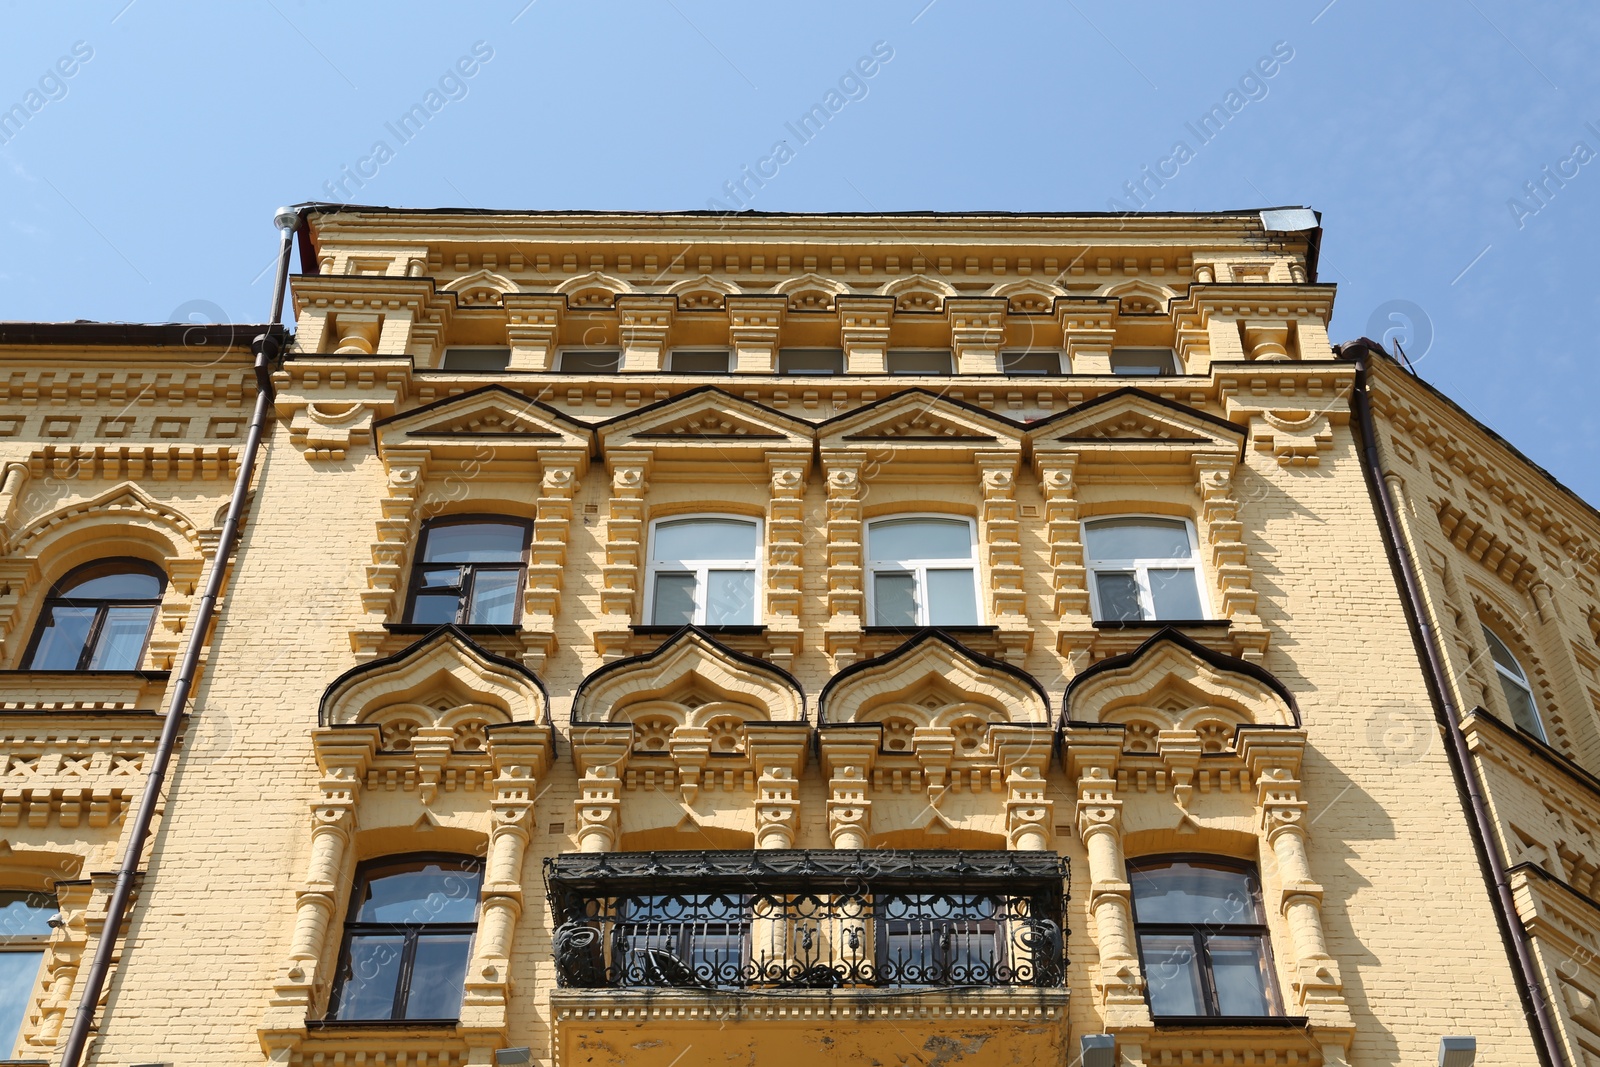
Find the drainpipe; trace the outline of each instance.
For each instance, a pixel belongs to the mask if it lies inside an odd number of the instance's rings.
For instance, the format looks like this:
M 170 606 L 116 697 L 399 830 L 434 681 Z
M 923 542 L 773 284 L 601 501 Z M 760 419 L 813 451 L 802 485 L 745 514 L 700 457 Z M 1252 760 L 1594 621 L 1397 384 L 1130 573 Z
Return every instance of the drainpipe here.
M 1368 390 L 1368 356 L 1383 351 L 1377 343 L 1364 338 L 1339 346 L 1337 355 L 1354 363 L 1355 379 L 1350 400 L 1360 429 L 1363 468 L 1384 537 L 1400 577 L 1407 615 L 1422 656 L 1435 715 L 1447 739 L 1447 752 L 1492 899 L 1500 932 L 1509 952 L 1522 1001 L 1532 1014 L 1542 1062 L 1548 1067 L 1569 1067 L 1532 953 L 1526 929 L 1519 918 L 1482 789 L 1463 731 L 1434 625 L 1422 594 L 1414 559 L 1403 532 L 1397 506 L 1389 490 L 1377 448 L 1377 437 Z
M 277 340 L 270 331 L 252 339 L 257 395 L 227 514 L 208 578 L 197 608 L 179 672 L 173 684 L 163 728 L 108 905 L 105 923 L 79 1002 L 79 1006 L 62 1055 L 61 1067 L 79 1067 L 126 914 L 150 828 L 182 725 L 184 713 L 230 557 L 234 549 L 268 411 L 274 398 L 270 367 L 277 354 Z M 286 289 L 292 241 L 299 222 L 298 212 L 282 207 L 273 219 L 280 233 L 280 248 L 268 324 L 274 329 L 279 324 Z

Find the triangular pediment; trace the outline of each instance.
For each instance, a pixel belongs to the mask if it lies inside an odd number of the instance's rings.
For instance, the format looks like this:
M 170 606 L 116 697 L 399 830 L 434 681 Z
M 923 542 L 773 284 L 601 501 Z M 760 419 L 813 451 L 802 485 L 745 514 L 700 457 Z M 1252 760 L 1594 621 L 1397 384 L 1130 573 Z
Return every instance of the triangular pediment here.
M 742 442 L 761 443 L 766 448 L 811 450 L 813 437 L 812 424 L 712 387 L 703 387 L 602 423 L 597 429 L 604 449 L 704 444 L 713 445 Z
M 1101 443 L 1131 446 L 1189 445 L 1198 450 L 1239 451 L 1247 431 L 1227 421 L 1198 410 L 1130 387 L 1117 390 L 1033 425 L 1027 435 L 1034 448 L 1056 445 L 1079 446 Z
M 819 429 L 825 447 L 854 448 L 865 442 L 891 442 L 910 445 L 921 444 L 943 445 L 962 444 L 989 448 L 1019 446 L 1024 432 L 1018 424 L 986 410 L 918 389 L 899 393 L 823 423 Z
M 505 439 L 509 438 L 561 448 L 590 449 L 591 432 L 588 427 L 531 398 L 500 386 L 491 386 L 435 402 L 377 423 L 380 441 L 390 445 L 423 441 L 469 437 Z

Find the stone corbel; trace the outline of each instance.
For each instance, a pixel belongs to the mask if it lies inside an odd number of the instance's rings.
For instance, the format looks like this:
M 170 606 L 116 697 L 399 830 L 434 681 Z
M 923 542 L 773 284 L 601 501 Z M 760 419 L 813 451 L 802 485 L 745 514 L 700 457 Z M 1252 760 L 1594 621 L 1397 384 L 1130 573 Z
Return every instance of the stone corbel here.
M 508 316 L 507 336 L 512 351 L 508 369 L 515 371 L 546 371 L 554 369 L 555 352 L 566 301 L 564 295 L 512 293 L 502 297 Z
M 586 457 L 577 452 L 552 450 L 540 453 L 541 474 L 540 495 L 535 504 L 535 517 L 523 606 L 524 664 L 537 673 L 555 648 L 554 620 L 559 611 L 566 565 L 574 494 L 584 469 Z
M 821 750 L 825 772 L 828 777 L 829 799 L 827 805 L 828 828 L 833 848 L 863 849 L 869 846 L 872 802 L 869 797 L 870 777 L 880 743 L 880 732 L 876 730 L 833 730 L 823 732 Z
M 973 458 L 979 470 L 983 497 L 978 533 L 987 553 L 991 622 L 998 626 L 1003 655 L 1007 662 L 1019 665 L 1032 648 L 1033 628 L 1027 616 L 1018 506 L 1015 496 L 1016 477 L 1021 459 L 1019 452 L 977 452 Z
M 636 371 L 659 371 L 663 369 L 663 352 L 676 309 L 676 297 L 669 295 L 626 294 L 617 297 L 616 304 L 619 320 L 619 329 L 623 352 L 621 370 L 625 372 Z
M 828 619 L 825 625 L 826 648 L 836 671 L 856 661 L 861 654 L 865 607 L 861 469 L 868 459 L 865 451 L 824 452 L 823 461 L 826 472 L 826 550 Z
M 778 342 L 788 307 L 788 298 L 777 296 L 728 295 L 724 302 L 729 328 L 729 338 L 734 351 L 735 373 L 771 374 L 776 373 Z
M 607 466 L 612 476 L 612 490 L 606 527 L 605 559 L 602 567 L 601 616 L 600 625 L 594 632 L 596 651 L 608 662 L 627 654 L 636 609 L 642 572 L 645 535 L 645 497 L 653 457 L 651 453 L 640 451 L 620 451 L 606 455 Z
M 803 547 L 805 535 L 804 497 L 811 464 L 811 453 L 784 452 L 767 455 L 771 494 L 768 506 L 765 614 L 771 662 L 789 670 L 802 645 L 801 615 L 803 574 Z
M 1242 537 L 1243 525 L 1239 520 L 1239 501 L 1233 496 L 1237 458 L 1232 454 L 1201 452 L 1192 457 L 1192 466 L 1201 500 L 1202 533 L 1211 550 L 1209 568 L 1215 589 L 1220 598 L 1220 614 L 1234 623 L 1229 633 L 1239 656 L 1253 662 L 1260 662 L 1264 655 L 1269 635 L 1256 614 L 1258 600 Z
M 343 460 L 350 448 L 370 443 L 372 439 L 373 413 L 370 407 L 359 401 L 320 403 L 307 400 L 292 416 L 289 427 L 291 442 L 303 450 L 306 460 Z
M 1054 806 L 1046 795 L 1046 775 L 1052 751 L 1051 735 L 1047 730 L 1016 725 L 997 724 L 990 727 L 990 742 L 1005 780 L 1007 791 L 1007 838 L 1010 849 L 1028 851 L 1045 851 L 1050 849 Z
M 11 534 L 16 530 L 18 506 L 30 476 L 28 465 L 20 462 L 5 463 L 0 479 L 0 551 L 9 551 Z
M 746 724 L 746 744 L 750 760 L 757 773 L 757 785 L 755 845 L 757 849 L 792 849 L 799 837 L 801 806 L 799 784 L 809 746 L 809 732 L 803 724 L 751 722 Z
M 946 311 L 951 333 L 956 374 L 1001 374 L 1000 352 L 1004 342 L 1008 301 L 1004 298 L 957 298 L 946 301 Z
M 1093 300 L 1057 300 L 1056 315 L 1065 340 L 1071 372 L 1075 374 L 1111 374 L 1110 354 L 1115 342 L 1115 322 L 1119 307 L 1116 299 Z
M 1033 463 L 1045 496 L 1046 531 L 1050 546 L 1054 608 L 1058 624 L 1057 652 L 1071 661 L 1075 673 L 1089 666 L 1089 652 L 1097 633 L 1093 626 L 1081 533 L 1077 474 L 1078 453 L 1069 451 L 1034 450 Z
M 1331 423 L 1326 413 L 1314 412 L 1304 415 L 1293 413 L 1293 417 L 1264 411 L 1259 415 L 1266 428 L 1253 430 L 1252 436 L 1257 449 L 1271 452 L 1281 466 L 1292 467 L 1315 466 L 1320 464 L 1320 452 L 1333 448 L 1333 436 Z
M 882 374 L 886 372 L 886 357 L 891 323 L 895 310 L 894 297 L 841 296 L 836 299 L 836 309 L 845 356 L 847 374 Z
M 680 792 L 685 803 L 692 806 L 698 797 L 704 772 L 710 758 L 712 738 L 708 728 L 682 725 L 675 728 L 667 740 L 667 746 L 676 767 Z
M 573 757 L 580 777 L 578 798 L 574 803 L 577 839 L 580 852 L 607 852 L 615 850 L 620 839 L 622 780 L 632 750 L 633 734 L 631 725 L 574 725 L 572 738 Z

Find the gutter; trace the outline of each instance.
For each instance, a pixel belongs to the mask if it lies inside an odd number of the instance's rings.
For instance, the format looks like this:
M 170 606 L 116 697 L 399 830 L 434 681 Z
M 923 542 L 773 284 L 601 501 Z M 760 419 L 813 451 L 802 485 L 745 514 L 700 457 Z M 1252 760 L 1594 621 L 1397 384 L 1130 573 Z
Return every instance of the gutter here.
M 280 232 L 280 248 L 267 330 L 252 339 L 257 395 L 225 522 L 203 594 L 199 601 L 178 675 L 174 681 L 161 735 L 107 908 L 107 915 L 62 1056 L 61 1067 L 79 1067 L 96 1017 L 96 1012 L 124 922 L 147 839 L 174 752 L 204 645 L 230 558 L 235 547 L 267 417 L 275 396 L 271 378 L 272 364 L 277 357 L 293 234 L 299 227 L 302 215 L 290 209 L 279 209 L 274 220 Z
M 1387 354 L 1376 342 L 1364 338 L 1338 346 L 1337 356 L 1354 363 L 1355 375 L 1350 401 L 1359 425 L 1362 466 L 1391 562 L 1398 573 L 1408 620 L 1422 660 L 1435 717 L 1447 740 L 1447 754 L 1488 888 L 1502 939 L 1509 955 L 1526 1015 L 1530 1015 L 1541 1061 L 1547 1067 L 1570 1067 L 1532 953 L 1530 936 L 1518 916 L 1506 867 L 1499 851 L 1483 791 L 1460 724 L 1461 715 L 1453 700 L 1437 632 L 1423 597 L 1415 561 L 1403 532 L 1398 508 L 1388 488 L 1377 446 L 1377 438 L 1368 389 L 1368 357 Z

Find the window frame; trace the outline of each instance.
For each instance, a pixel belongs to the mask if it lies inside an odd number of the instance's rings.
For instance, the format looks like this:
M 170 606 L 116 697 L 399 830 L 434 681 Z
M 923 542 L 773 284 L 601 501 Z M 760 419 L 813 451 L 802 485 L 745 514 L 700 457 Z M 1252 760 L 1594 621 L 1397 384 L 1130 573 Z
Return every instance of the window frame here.
M 950 942 L 951 937 L 973 937 L 985 939 L 990 950 L 984 964 L 992 979 L 1010 964 L 1010 940 L 1013 932 L 1003 900 L 994 894 L 978 892 L 957 894 L 971 900 L 986 899 L 996 901 L 995 915 L 987 918 L 960 918 L 936 915 L 888 917 L 893 901 L 926 896 L 946 896 L 939 893 L 918 893 L 908 888 L 900 891 L 875 894 L 871 911 L 873 918 L 873 959 L 880 988 L 937 988 L 964 985 L 993 986 L 998 983 L 956 983 L 951 974 L 953 957 Z M 889 971 L 905 967 L 906 958 L 894 959 L 897 938 L 910 939 L 914 948 L 920 943 L 933 956 L 932 971 L 945 980 L 938 982 L 911 982 L 898 973 L 894 982 L 887 979 Z M 926 930 L 910 929 L 918 924 L 926 924 Z
M 702 376 L 733 373 L 734 361 L 734 354 L 731 349 L 710 347 L 687 347 L 670 349 L 667 353 L 665 372 L 676 375 Z M 675 366 L 676 359 L 680 354 L 702 356 L 721 355 L 725 361 L 722 370 L 682 370 Z
M 999 353 L 1000 373 L 1007 378 L 1028 379 L 1045 379 L 1071 375 L 1070 361 L 1063 351 L 1055 349 L 1014 349 L 1010 350 L 1002 348 Z M 1007 369 L 1006 356 L 1032 356 L 1054 357 L 1056 361 L 1056 370 L 1042 374 L 1026 373 L 1015 373 Z
M 952 557 L 928 557 L 910 560 L 882 560 L 874 558 L 872 546 L 872 528 L 875 524 L 908 519 L 928 519 L 966 522 L 969 531 L 971 550 L 970 564 L 974 582 L 975 622 L 968 624 L 940 624 L 944 626 L 968 625 L 985 626 L 984 589 L 976 520 L 969 516 L 949 513 L 926 512 L 888 513 L 864 521 L 863 568 L 865 579 L 865 598 L 866 626 L 895 626 L 900 624 L 880 624 L 876 622 L 876 577 L 879 571 L 912 572 L 917 612 L 913 627 L 922 628 L 936 625 L 930 622 L 926 574 L 928 570 L 960 570 L 960 566 L 930 566 L 930 564 L 950 564 L 958 562 Z
M 693 572 L 695 576 L 695 612 L 690 624 L 699 627 L 733 625 L 763 625 L 765 605 L 763 583 L 765 560 L 765 526 L 763 518 L 732 512 L 692 512 L 666 515 L 651 520 L 648 527 L 645 554 L 644 594 L 641 615 L 645 625 L 681 625 L 654 622 L 656 578 L 659 573 Z M 749 564 L 754 592 L 752 623 L 712 624 L 706 622 L 708 605 L 707 601 L 708 575 L 711 570 L 730 571 L 746 569 L 738 565 L 747 561 L 726 559 L 680 560 L 658 560 L 655 555 L 656 533 L 659 524 L 681 522 L 694 519 L 729 520 L 755 525 L 755 553 Z
M 1197 1019 L 1202 1020 L 1277 1019 L 1285 1017 L 1284 1001 L 1281 993 L 1259 866 L 1246 860 L 1206 853 L 1175 853 L 1146 856 L 1125 860 L 1125 875 L 1130 886 L 1129 905 L 1135 946 L 1145 980 L 1145 998 L 1153 1019 L 1160 1021 Z M 1132 890 L 1136 869 L 1178 863 L 1203 866 L 1245 875 L 1250 881 L 1256 913 L 1264 920 L 1259 923 L 1177 923 L 1141 922 L 1138 917 L 1137 893 Z M 1149 978 L 1150 972 L 1144 949 L 1145 934 L 1178 938 L 1187 934 L 1193 938 L 1196 965 L 1206 1012 L 1198 1016 L 1159 1015 L 1155 1012 Z M 1267 1010 L 1266 1015 L 1229 1015 L 1221 1013 L 1211 959 L 1205 940 L 1211 935 L 1257 937 L 1261 946 L 1260 964 Z
M 1119 377 L 1144 378 L 1155 378 L 1183 376 L 1183 368 L 1174 347 L 1158 345 L 1115 345 L 1111 348 L 1108 358 L 1111 375 Z M 1153 374 L 1118 371 L 1115 367 L 1117 352 L 1165 352 L 1168 357 L 1167 369 Z
M 821 346 L 812 346 L 798 345 L 787 347 L 779 347 L 776 351 L 774 363 L 774 374 L 778 377 L 818 377 L 827 378 L 840 377 L 850 373 L 848 352 L 841 348 L 832 348 Z M 787 371 L 783 369 L 785 352 L 802 353 L 820 353 L 837 354 L 839 358 L 839 370 L 815 371 Z
M 622 346 L 586 345 L 571 345 L 558 348 L 554 362 L 555 373 L 576 375 L 583 374 L 621 374 L 626 354 Z M 609 371 L 583 370 L 568 370 L 564 365 L 567 354 L 598 353 L 602 352 L 616 354 L 616 367 Z
M 417 943 L 422 931 L 448 935 L 468 934 L 467 969 L 463 971 L 462 1000 L 482 915 L 481 899 L 474 900 L 474 920 L 470 923 L 391 923 L 356 921 L 351 917 L 358 912 L 357 898 L 375 873 L 414 864 L 451 863 L 465 868 L 475 864 L 478 875 L 479 897 L 487 872 L 486 860 L 472 855 L 444 852 L 417 852 L 379 856 L 358 864 L 346 898 L 343 928 L 329 992 L 326 1020 L 349 1024 L 421 1023 L 450 1021 L 460 1022 L 460 1006 L 454 1019 L 408 1019 L 405 1013 L 412 991 L 410 984 L 414 970 Z M 357 936 L 397 935 L 403 936 L 402 956 L 389 1018 L 383 1019 L 346 1019 L 338 1016 L 347 978 L 346 973 L 352 941 Z
M 78 672 L 92 670 L 139 671 L 146 655 L 170 578 L 160 566 L 140 557 L 116 556 L 97 559 L 71 568 L 51 585 L 37 615 L 35 625 L 21 662 L 26 665 L 23 670 L 63 670 Z M 33 662 L 53 607 L 62 606 L 95 606 L 96 612 L 76 665 L 71 668 L 35 668 Z M 147 606 L 153 610 L 133 668 L 89 668 L 102 633 L 110 607 Z M 58 595 L 57 591 L 77 573 L 114 564 L 128 564 L 128 568 L 159 579 L 161 589 L 153 599 L 110 598 L 76 598 Z
M 1501 697 L 1505 702 L 1513 726 L 1548 745 L 1548 736 L 1538 696 L 1528 676 L 1527 669 L 1511 645 L 1480 617 L 1479 622 L 1489 654 L 1490 663 L 1494 670 L 1501 688 Z M 1533 715 L 1533 721 L 1537 729 L 1530 730 L 1516 720 L 1515 710 L 1504 690 L 1508 683 L 1523 691 L 1527 696 Z M 1488 642 L 1490 638 L 1499 643 L 1521 674 L 1513 674 L 1495 658 L 1493 645 Z
M 430 566 L 441 567 L 454 566 L 463 571 L 471 571 L 459 583 L 457 618 L 454 622 L 433 624 L 462 626 L 479 625 L 518 627 L 521 622 L 530 556 L 533 522 L 516 516 L 479 513 L 440 516 L 424 523 L 418 537 L 411 569 L 403 618 L 407 625 L 431 625 L 413 622 L 416 600 L 424 590 L 421 582 L 422 572 Z M 476 523 L 521 526 L 523 533 L 520 563 L 445 563 L 429 564 L 425 558 L 429 535 L 436 528 L 454 525 L 470 525 Z M 517 568 L 517 592 L 513 600 L 513 617 L 509 623 L 476 624 L 465 621 L 461 616 L 470 614 L 475 577 L 479 568 L 503 571 Z M 440 589 L 429 589 L 430 594 Z
M 38 996 L 40 989 L 40 978 L 49 956 L 52 933 L 11 935 L 0 932 L 0 953 L 26 953 L 38 955 L 38 961 L 33 981 L 23 1005 L 17 1030 L 9 1046 L 0 1044 L 0 1056 L 8 1057 L 13 1054 L 27 1026 L 27 1010 Z M 49 899 L 54 905 L 54 916 L 47 921 L 53 930 L 60 922 L 60 903 L 55 894 L 46 890 L 8 889 L 0 892 L 11 894 L 21 894 Z
M 1190 517 L 1158 514 L 1135 513 L 1093 516 L 1080 520 L 1079 533 L 1090 600 L 1090 613 L 1094 622 L 1121 623 L 1128 625 L 1142 625 L 1210 621 L 1217 617 L 1200 555 L 1200 545 L 1196 523 Z M 1198 619 L 1163 619 L 1156 612 L 1148 573 L 1152 569 L 1176 569 L 1182 565 L 1175 557 L 1096 559 L 1090 555 L 1088 532 L 1091 526 L 1098 523 L 1131 520 L 1148 520 L 1183 523 L 1190 543 L 1192 567 L 1202 614 Z M 1119 620 L 1102 616 L 1097 577 L 1102 571 L 1113 573 L 1132 572 L 1139 587 L 1141 618 L 1137 620 Z
M 956 356 L 953 349 L 944 348 L 896 347 L 889 347 L 884 352 L 884 373 L 891 377 L 950 377 L 956 374 Z M 912 371 L 893 369 L 894 356 L 943 356 L 946 360 L 945 369 L 933 371 L 918 370 Z
M 450 345 L 445 347 L 440 356 L 438 370 L 454 373 L 504 373 L 509 371 L 513 352 L 509 345 Z M 452 353 L 485 353 L 492 352 L 498 355 L 503 353 L 505 358 L 504 365 L 491 369 L 451 367 L 447 364 Z

